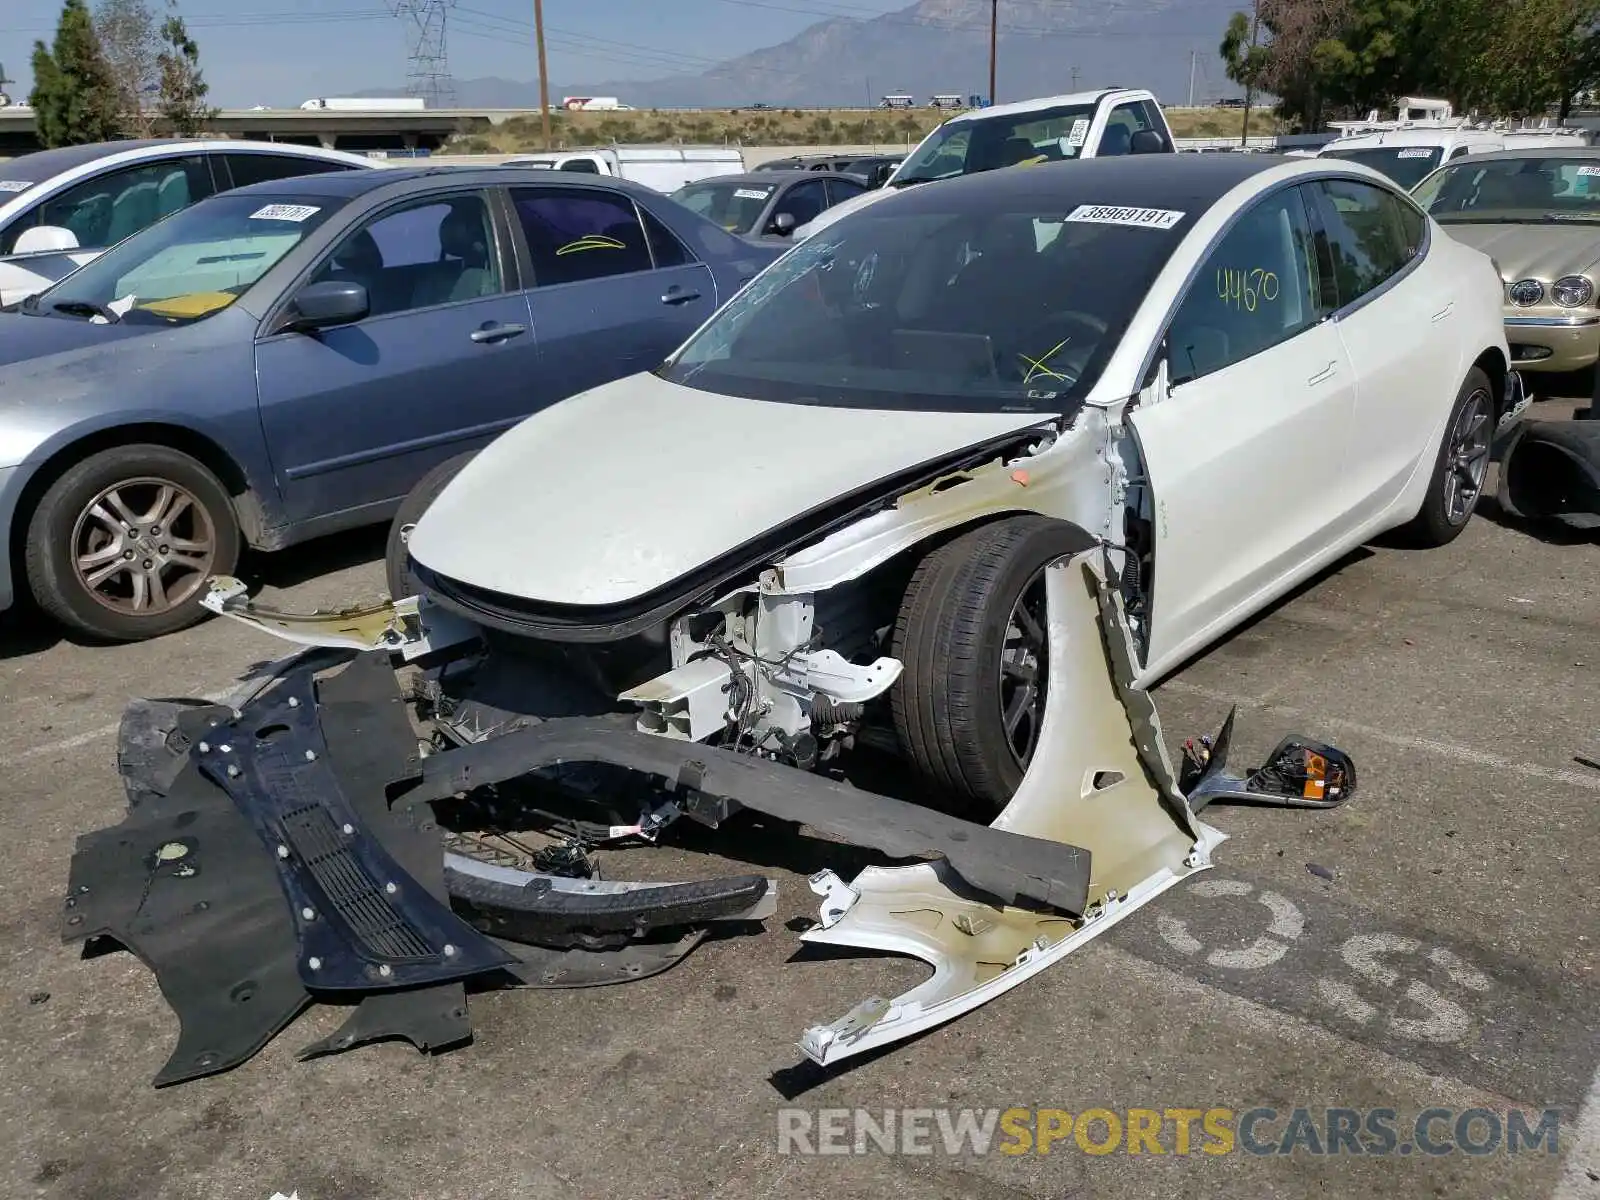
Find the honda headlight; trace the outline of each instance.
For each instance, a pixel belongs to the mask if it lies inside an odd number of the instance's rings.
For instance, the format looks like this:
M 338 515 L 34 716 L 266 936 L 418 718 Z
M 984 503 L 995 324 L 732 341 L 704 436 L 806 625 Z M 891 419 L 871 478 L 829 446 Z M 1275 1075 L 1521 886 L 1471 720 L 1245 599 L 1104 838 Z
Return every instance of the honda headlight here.
M 1568 308 L 1576 308 L 1588 304 L 1594 296 L 1594 286 L 1590 280 L 1582 276 L 1573 275 L 1561 278 L 1552 285 L 1550 294 L 1558 305 Z

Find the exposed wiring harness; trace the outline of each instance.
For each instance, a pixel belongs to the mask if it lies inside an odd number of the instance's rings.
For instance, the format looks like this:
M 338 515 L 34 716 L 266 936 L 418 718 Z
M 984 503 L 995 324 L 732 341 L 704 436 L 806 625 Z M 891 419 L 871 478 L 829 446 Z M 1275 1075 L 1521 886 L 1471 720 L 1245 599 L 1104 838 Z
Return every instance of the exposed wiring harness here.
M 726 718 L 731 734 L 731 748 L 739 752 L 754 753 L 760 748 L 754 730 L 762 713 L 758 708 L 756 698 L 756 681 L 746 667 L 764 667 L 774 674 L 785 671 L 797 657 L 811 652 L 822 644 L 823 631 L 816 627 L 808 639 L 775 659 L 766 658 L 735 645 L 721 631 L 707 635 L 704 648 L 693 657 L 711 657 L 729 667 L 729 678 L 722 690 L 729 698 Z

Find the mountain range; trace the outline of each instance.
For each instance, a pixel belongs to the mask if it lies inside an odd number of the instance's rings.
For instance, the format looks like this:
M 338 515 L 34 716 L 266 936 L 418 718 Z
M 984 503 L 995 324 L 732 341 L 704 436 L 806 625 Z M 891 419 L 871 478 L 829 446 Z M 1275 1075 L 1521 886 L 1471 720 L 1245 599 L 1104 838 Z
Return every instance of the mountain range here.
M 737 107 L 760 103 L 781 107 L 874 107 L 884 94 L 908 93 L 924 104 L 932 94 L 987 94 L 990 0 L 918 0 L 902 10 L 867 19 L 831 18 L 813 24 L 788 42 L 735 57 L 705 70 L 648 79 L 585 81 L 551 84 L 552 104 L 565 95 L 612 95 L 635 107 Z M 1225 78 L 1217 47 L 1230 12 L 1246 0 L 1000 0 L 996 95 L 1000 102 L 1115 84 L 1151 88 L 1167 105 L 1185 103 L 1192 85 L 1198 102 L 1238 92 Z M 460 107 L 537 107 L 538 82 L 479 77 L 455 81 Z M 382 88 L 367 90 L 366 95 L 399 94 Z

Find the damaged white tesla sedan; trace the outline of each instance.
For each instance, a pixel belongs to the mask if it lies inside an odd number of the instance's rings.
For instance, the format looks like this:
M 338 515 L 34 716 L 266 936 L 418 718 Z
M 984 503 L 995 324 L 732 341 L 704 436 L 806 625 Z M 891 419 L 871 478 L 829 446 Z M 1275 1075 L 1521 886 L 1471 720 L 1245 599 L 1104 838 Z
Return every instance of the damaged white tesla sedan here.
M 934 790 L 998 810 L 1015 790 L 1035 745 L 1044 698 L 1043 568 L 1096 542 L 1113 548 L 1140 651 L 1140 684 L 1166 671 L 1365 539 L 1402 524 L 1423 545 L 1451 541 L 1473 514 L 1496 428 L 1520 411 L 1520 392 L 1507 365 L 1498 278 L 1489 259 L 1442 236 L 1403 193 L 1362 169 L 1244 155 L 1162 160 L 1152 156 L 1014 171 L 917 190 L 795 248 L 710 321 L 660 369 L 584 393 L 511 430 L 467 466 L 450 464 L 417 492 L 403 583 L 445 612 L 500 635 L 563 646 L 606 647 L 606 692 L 641 706 L 640 726 L 664 736 L 745 744 L 810 767 L 875 728 Z M 619 648 L 670 654 L 670 670 L 637 678 Z
M 419 712 L 433 740 L 411 800 L 430 802 L 564 763 L 605 763 L 670 781 L 660 803 L 622 834 L 650 832 L 679 814 L 721 820 L 708 795 L 787 816 L 905 858 L 932 851 L 943 864 L 864 871 L 852 884 L 821 871 L 822 925 L 808 939 L 900 950 L 935 962 L 934 979 L 894 1001 L 873 1000 L 801 1040 L 824 1063 L 945 1020 L 1024 978 L 1193 870 L 1204 868 L 1220 835 L 1198 822 L 1195 787 L 1178 788 L 1142 688 L 1365 539 L 1401 526 L 1418 545 L 1448 543 L 1467 524 L 1483 485 L 1492 439 L 1526 404 L 1504 340 L 1499 275 L 1487 257 L 1447 238 L 1380 174 L 1337 161 L 1224 156 L 1118 158 L 992 173 L 910 190 L 815 235 L 765 271 L 658 369 L 582 393 L 526 420 L 469 461 L 448 463 L 418 487 L 395 527 L 392 604 L 304 618 L 254 607 L 236 580 L 215 580 L 208 607 L 300 642 L 394 651 L 426 668 Z M 1310 804 L 1347 792 L 1349 767 L 1305 746 L 1268 764 Z M 896 755 L 896 801 L 842 785 L 857 759 Z M 269 804 L 273 781 L 264 775 L 250 804 Z

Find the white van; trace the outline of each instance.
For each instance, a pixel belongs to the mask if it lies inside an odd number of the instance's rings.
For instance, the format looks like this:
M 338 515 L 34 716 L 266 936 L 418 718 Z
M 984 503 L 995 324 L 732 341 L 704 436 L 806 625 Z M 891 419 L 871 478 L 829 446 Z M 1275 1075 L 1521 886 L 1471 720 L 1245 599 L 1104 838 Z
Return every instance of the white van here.
M 1318 156 L 1348 159 L 1376 169 L 1409 190 L 1441 164 L 1466 155 L 1547 145 L 1578 146 L 1588 145 L 1587 131 L 1549 126 L 1511 128 L 1504 124 L 1488 124 L 1455 115 L 1447 101 L 1408 97 L 1400 99 L 1396 119 L 1380 120 L 1376 109 L 1364 121 L 1331 123 L 1341 135 L 1321 149 Z
M 746 173 L 744 154 L 738 147 L 714 146 L 662 146 L 615 146 L 517 156 L 506 161 L 506 165 L 605 175 L 629 180 L 665 193 L 674 191 L 688 183 L 719 176 Z

